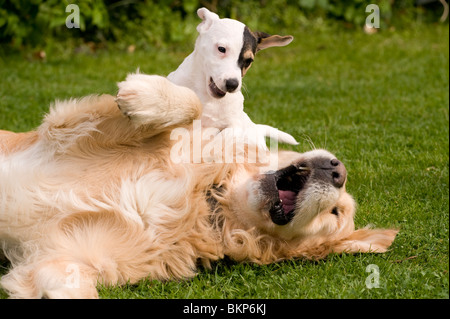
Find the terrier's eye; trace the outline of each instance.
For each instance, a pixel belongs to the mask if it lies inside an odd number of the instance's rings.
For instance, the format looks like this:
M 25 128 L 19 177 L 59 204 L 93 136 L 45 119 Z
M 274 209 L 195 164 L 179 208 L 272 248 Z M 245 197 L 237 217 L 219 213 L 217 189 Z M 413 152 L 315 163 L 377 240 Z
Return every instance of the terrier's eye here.
M 334 207 L 332 211 L 330 212 L 333 214 L 337 216 L 339 215 L 339 212 L 337 207 Z
M 249 66 L 250 66 L 250 65 L 253 61 L 253 59 L 251 58 L 247 58 L 249 59 L 244 60 L 244 67 L 248 68 L 247 67 Z
M 222 53 L 226 53 L 226 48 L 221 46 L 219 46 L 218 49 L 218 51 Z

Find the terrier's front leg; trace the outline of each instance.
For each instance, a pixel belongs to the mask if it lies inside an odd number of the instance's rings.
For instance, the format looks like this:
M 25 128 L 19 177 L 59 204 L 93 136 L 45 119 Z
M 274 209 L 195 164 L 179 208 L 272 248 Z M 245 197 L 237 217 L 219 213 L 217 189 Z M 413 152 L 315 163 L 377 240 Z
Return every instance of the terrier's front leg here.
M 146 125 L 150 125 L 157 129 L 161 129 L 172 126 L 188 124 L 200 116 L 202 110 L 200 101 L 194 92 L 187 88 L 175 85 L 165 78 L 160 76 L 140 74 L 128 74 L 125 81 L 118 83 L 119 89 L 116 100 L 119 107 L 123 114 L 129 117 L 137 126 Z

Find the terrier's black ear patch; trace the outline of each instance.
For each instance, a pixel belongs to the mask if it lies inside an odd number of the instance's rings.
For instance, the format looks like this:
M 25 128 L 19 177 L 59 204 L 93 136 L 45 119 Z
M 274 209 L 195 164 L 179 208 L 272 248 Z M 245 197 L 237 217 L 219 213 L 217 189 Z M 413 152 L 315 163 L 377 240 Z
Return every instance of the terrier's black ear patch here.
M 254 34 L 250 31 L 248 27 L 245 27 L 243 34 L 243 44 L 238 60 L 238 65 L 242 72 L 242 76 L 244 76 L 246 71 L 247 71 L 253 61 L 257 48 L 258 44 L 258 40 Z

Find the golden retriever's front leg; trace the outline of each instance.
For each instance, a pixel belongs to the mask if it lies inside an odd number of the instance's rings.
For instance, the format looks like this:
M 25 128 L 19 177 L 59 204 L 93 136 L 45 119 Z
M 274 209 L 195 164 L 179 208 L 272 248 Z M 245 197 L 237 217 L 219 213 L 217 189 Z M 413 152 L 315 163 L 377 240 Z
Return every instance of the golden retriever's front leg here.
M 53 149 L 64 151 L 72 146 L 83 137 L 89 137 L 94 133 L 99 131 L 98 125 L 106 120 L 118 122 L 126 122 L 124 117 L 119 111 L 113 96 L 107 95 L 89 96 L 79 99 L 71 99 L 63 101 L 56 101 L 51 107 L 48 114 L 46 114 L 42 123 L 37 130 L 40 139 Z
M 202 110 L 200 101 L 194 92 L 188 88 L 175 85 L 165 78 L 160 76 L 140 74 L 129 74 L 125 81 L 118 83 L 119 90 L 117 96 L 116 101 L 123 114 L 129 117 L 136 126 L 149 125 L 156 129 L 163 129 L 171 126 L 188 124 L 200 116 Z

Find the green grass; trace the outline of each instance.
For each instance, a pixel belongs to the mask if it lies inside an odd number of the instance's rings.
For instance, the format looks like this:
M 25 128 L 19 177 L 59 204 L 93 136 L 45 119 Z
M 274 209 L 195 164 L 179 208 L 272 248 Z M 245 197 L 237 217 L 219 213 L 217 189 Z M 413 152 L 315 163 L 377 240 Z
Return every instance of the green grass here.
M 144 280 L 136 285 L 99 289 L 102 298 L 449 298 L 449 32 L 448 25 L 419 26 L 403 31 L 383 31 L 371 36 L 355 31 L 330 30 L 325 32 L 292 31 L 296 41 L 286 48 L 276 48 L 261 52 L 245 79 L 246 111 L 255 122 L 270 124 L 293 134 L 302 142 L 292 150 L 307 151 L 312 147 L 327 148 L 345 163 L 349 174 L 347 188 L 359 204 L 355 223 L 360 228 L 372 223 L 377 227 L 400 227 L 400 232 L 390 251 L 384 254 L 333 255 L 323 261 L 313 262 L 297 260 L 262 266 L 235 263 L 227 260 L 216 263 L 212 270 L 201 270 L 195 278 L 186 281 L 160 282 Z M 97 93 L 116 93 L 116 83 L 139 66 L 142 72 L 165 75 L 175 68 L 189 52 L 165 50 L 161 52 L 102 52 L 95 55 L 77 55 L 60 58 L 51 56 L 43 63 L 10 56 L 0 58 L 0 128 L 17 131 L 30 130 L 37 126 L 52 100 Z M 372 263 L 380 268 L 380 288 L 368 289 L 364 283 L 369 274 L 365 268 Z

